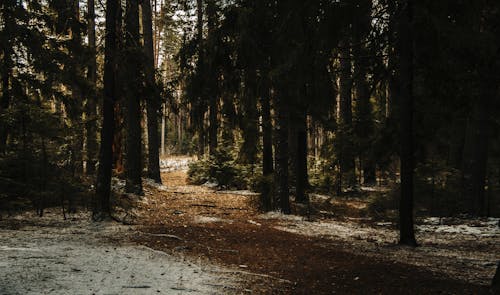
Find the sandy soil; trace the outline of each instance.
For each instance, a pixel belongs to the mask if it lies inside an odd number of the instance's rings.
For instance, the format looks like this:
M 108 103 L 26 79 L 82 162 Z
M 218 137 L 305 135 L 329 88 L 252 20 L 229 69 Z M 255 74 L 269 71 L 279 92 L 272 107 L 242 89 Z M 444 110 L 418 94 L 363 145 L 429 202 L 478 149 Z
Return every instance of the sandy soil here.
M 48 213 L 42 220 L 26 212 L 25 214 L 0 222 L 0 294 L 162 294 L 232 294 L 245 291 L 240 287 L 241 273 L 237 276 L 229 270 L 206 262 L 201 263 L 179 255 L 173 256 L 144 246 L 140 246 L 127 242 L 131 236 L 138 235 L 134 227 L 119 225 L 113 222 L 96 224 L 89 221 L 89 216 L 85 214 L 73 216 L 72 220 L 63 221 L 60 214 Z

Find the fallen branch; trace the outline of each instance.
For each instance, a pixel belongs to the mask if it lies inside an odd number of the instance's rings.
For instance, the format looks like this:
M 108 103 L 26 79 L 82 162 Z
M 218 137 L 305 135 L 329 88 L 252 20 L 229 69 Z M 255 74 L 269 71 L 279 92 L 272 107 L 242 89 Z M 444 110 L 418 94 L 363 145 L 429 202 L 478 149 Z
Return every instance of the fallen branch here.
M 142 234 L 150 236 L 160 237 L 164 237 L 174 239 L 181 241 L 183 241 L 183 239 L 178 236 L 169 234 L 155 234 L 143 232 L 139 232 Z

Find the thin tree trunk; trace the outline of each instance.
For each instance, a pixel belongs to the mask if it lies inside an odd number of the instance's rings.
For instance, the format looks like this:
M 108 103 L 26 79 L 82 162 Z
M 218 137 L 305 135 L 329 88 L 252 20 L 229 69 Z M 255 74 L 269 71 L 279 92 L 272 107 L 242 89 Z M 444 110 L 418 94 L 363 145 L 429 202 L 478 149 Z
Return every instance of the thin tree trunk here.
M 101 142 L 99 154 L 99 164 L 97 173 L 96 192 L 93 209 L 95 218 L 98 214 L 110 215 L 110 201 L 113 150 L 112 149 L 114 134 L 114 110 L 116 98 L 115 88 L 116 70 L 116 52 L 118 39 L 116 34 L 117 22 L 118 16 L 121 12 L 120 6 L 118 0 L 106 0 L 106 24 L 105 47 L 104 80 L 103 115 L 103 122 L 101 132 Z
M 372 106 L 370 100 L 370 89 L 367 79 L 369 60 L 369 53 L 365 44 L 371 25 L 371 18 L 372 0 L 364 0 L 358 9 L 360 10 L 359 19 L 354 26 L 354 44 L 353 48 L 354 62 L 355 104 L 356 118 L 354 126 L 355 133 L 357 140 L 359 157 L 363 174 L 363 183 L 366 185 L 376 185 L 375 172 L 375 162 L 371 150 L 374 128 L 372 114 Z
M 399 213 L 400 243 L 411 246 L 417 246 L 414 233 L 413 205 L 414 183 L 414 138 L 413 115 L 414 110 L 413 85 L 413 32 L 412 28 L 413 16 L 413 0 L 402 1 L 399 23 L 397 49 L 399 56 L 399 67 L 397 79 L 400 99 L 402 103 L 399 105 L 400 111 L 400 127 L 401 149 L 400 153 L 401 165 L 401 193 Z
M 262 120 L 262 137 L 263 149 L 262 153 L 263 159 L 263 175 L 266 176 L 272 174 L 274 170 L 273 159 L 272 136 L 271 106 L 270 105 L 270 94 L 271 94 L 268 81 L 264 81 L 263 90 L 261 96 Z
M 92 175 L 95 173 L 97 153 L 98 148 L 97 139 L 97 125 L 96 94 L 94 90 L 87 98 L 85 110 L 86 114 L 86 175 Z M 95 90 L 97 81 L 96 46 L 95 23 L 95 4 L 94 0 L 88 0 L 87 6 L 88 28 L 87 27 L 88 35 L 88 41 L 90 53 L 90 58 L 87 73 L 87 79 Z
M 295 166 L 296 172 L 296 201 L 300 203 L 306 203 L 309 201 L 306 192 L 308 185 L 308 150 L 307 127 L 307 115 L 304 110 L 304 114 L 300 114 L 300 119 L 298 120 L 297 133 L 296 137 L 297 141 L 296 160 Z
M 209 96 L 209 154 L 214 155 L 218 145 L 218 106 L 217 87 L 218 79 L 216 70 L 216 66 L 213 59 L 215 54 L 210 54 L 210 53 L 206 55 L 211 59 L 209 63 L 208 80 L 208 85 L 207 92 Z M 212 40 L 214 35 L 216 18 L 216 11 L 215 0 L 207 0 L 207 14 L 208 36 L 208 40 Z M 213 50 L 213 46 L 209 46 L 206 50 Z
M 140 63 L 139 59 L 140 51 L 139 18 L 139 11 L 138 0 L 126 0 L 126 7 L 125 30 L 125 60 L 127 77 L 125 106 L 126 106 L 125 116 L 126 120 L 126 142 L 125 165 L 126 192 L 143 195 L 141 178 L 142 170 L 142 147 L 141 140 L 142 136 L 141 127 L 141 112 L 139 86 L 140 70 Z
M 340 85 L 339 101 L 340 119 L 340 158 L 339 162 L 340 166 L 340 174 L 345 181 L 347 186 L 353 186 L 356 184 L 354 155 L 352 149 L 351 139 L 352 121 L 352 70 L 350 48 L 350 41 L 344 41 L 340 43 L 340 77 L 339 81 Z
M 278 198 L 277 203 L 279 204 L 280 208 L 284 214 L 289 214 L 291 213 L 289 197 L 289 185 L 288 181 L 289 175 L 288 167 L 289 155 L 288 140 L 289 112 L 287 103 L 283 93 L 280 91 L 276 99 L 276 103 L 278 116 L 276 123 L 277 144 L 275 157 L 276 159 L 276 168 L 275 172 L 277 185 L 277 196 Z
M 497 267 L 496 272 L 492 281 L 492 291 L 496 294 L 500 293 L 500 261 L 498 264 L 497 262 Z
M 146 61 L 144 70 L 146 82 L 146 89 L 147 99 L 146 97 L 147 113 L 148 153 L 148 177 L 157 183 L 161 183 L 159 160 L 158 123 L 158 112 L 161 105 L 155 81 L 155 70 L 154 57 L 153 40 L 152 21 L 151 0 L 142 0 L 142 20 L 144 44 L 144 53 Z
M 244 96 L 241 105 L 241 115 L 244 117 L 240 121 L 240 126 L 242 131 L 243 143 L 240 152 L 240 162 L 246 164 L 255 164 L 256 162 L 258 152 L 256 143 L 257 143 L 259 139 L 257 102 L 256 83 L 256 73 L 255 69 L 246 69 L 244 76 L 245 81 L 244 90 Z

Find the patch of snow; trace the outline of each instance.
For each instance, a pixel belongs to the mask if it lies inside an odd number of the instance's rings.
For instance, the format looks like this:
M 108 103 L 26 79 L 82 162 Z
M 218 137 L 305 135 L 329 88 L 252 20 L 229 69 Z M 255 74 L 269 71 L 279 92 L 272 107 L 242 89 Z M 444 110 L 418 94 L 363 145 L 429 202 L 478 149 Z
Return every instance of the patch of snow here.
M 191 157 L 168 157 L 170 158 L 161 159 L 160 162 L 160 168 L 162 172 L 183 171 L 189 170 L 188 169 L 190 164 L 195 161 L 195 158 Z
M 275 211 L 272 211 L 265 213 L 258 216 L 261 219 L 275 219 L 289 221 L 303 221 L 304 219 L 304 217 L 295 215 L 290 215 L 284 214 L 281 212 Z
M 88 221 L 62 221 L 58 215 L 57 221 L 41 227 L 27 226 L 19 230 L 10 230 L 0 229 L 1 242 L 0 261 L 0 294 L 22 295 L 41 294 L 169 294 L 191 293 L 196 294 L 225 294 L 230 287 L 234 293 L 241 293 L 240 284 L 243 278 L 231 275 L 231 270 L 201 261 L 188 260 L 148 248 L 125 243 L 112 244 L 107 238 L 112 237 L 126 239 L 127 235 L 134 234 L 130 227 L 109 223 L 94 224 Z M 41 222 L 47 221 L 45 216 Z
M 208 181 L 201 186 L 203 186 L 209 188 L 216 188 L 220 185 L 215 181 Z
M 195 216 L 194 218 L 194 222 L 197 223 L 212 223 L 225 222 L 232 223 L 232 221 L 215 217 L 201 216 Z
M 144 182 L 145 184 L 158 190 L 159 191 L 166 191 L 168 190 L 166 186 L 162 184 L 159 184 L 152 179 L 145 179 Z
M 254 225 L 261 226 L 261 224 L 252 220 L 248 220 L 249 223 Z
M 465 219 L 430 217 L 423 219 L 423 225 L 417 226 L 417 229 L 424 232 L 429 232 L 453 234 L 459 234 L 482 237 L 493 237 L 497 236 L 500 237 L 500 227 L 498 226 L 499 218 L 489 218 L 485 220 L 479 219 Z

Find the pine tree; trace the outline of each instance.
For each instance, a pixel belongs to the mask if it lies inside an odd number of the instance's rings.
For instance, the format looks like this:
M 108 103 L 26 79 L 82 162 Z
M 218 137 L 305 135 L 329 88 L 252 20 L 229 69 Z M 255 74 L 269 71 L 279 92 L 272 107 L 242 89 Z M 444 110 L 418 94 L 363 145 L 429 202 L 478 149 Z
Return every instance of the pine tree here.
M 155 77 L 154 52 L 153 45 L 152 12 L 150 0 L 142 0 L 142 25 L 144 33 L 144 57 L 145 55 L 144 71 L 145 85 L 144 94 L 146 94 L 148 142 L 148 163 L 147 167 L 148 171 L 148 177 L 152 179 L 157 183 L 161 183 L 159 160 L 158 118 L 158 113 L 161 105 L 158 91 L 156 86 Z
M 96 197 L 94 201 L 94 218 L 100 218 L 99 214 L 110 215 L 110 205 L 111 183 L 113 155 L 114 123 L 115 102 L 117 99 L 116 92 L 117 60 L 116 51 L 118 42 L 117 27 L 117 20 L 121 19 L 121 10 L 119 0 L 106 0 L 106 26 L 105 49 L 104 72 L 104 89 L 102 114 L 103 118 L 101 133 L 101 140 L 99 154 L 99 161 L 96 184 Z
M 125 25 L 125 44 L 124 55 L 126 76 L 121 76 L 126 79 L 125 90 L 125 123 L 126 129 L 125 133 L 126 139 L 125 168 L 126 192 L 143 195 L 141 176 L 142 172 L 142 148 L 141 117 L 140 94 L 139 90 L 141 85 L 141 67 L 140 52 L 142 52 L 140 45 L 139 22 L 139 9 L 138 0 L 126 0 Z

